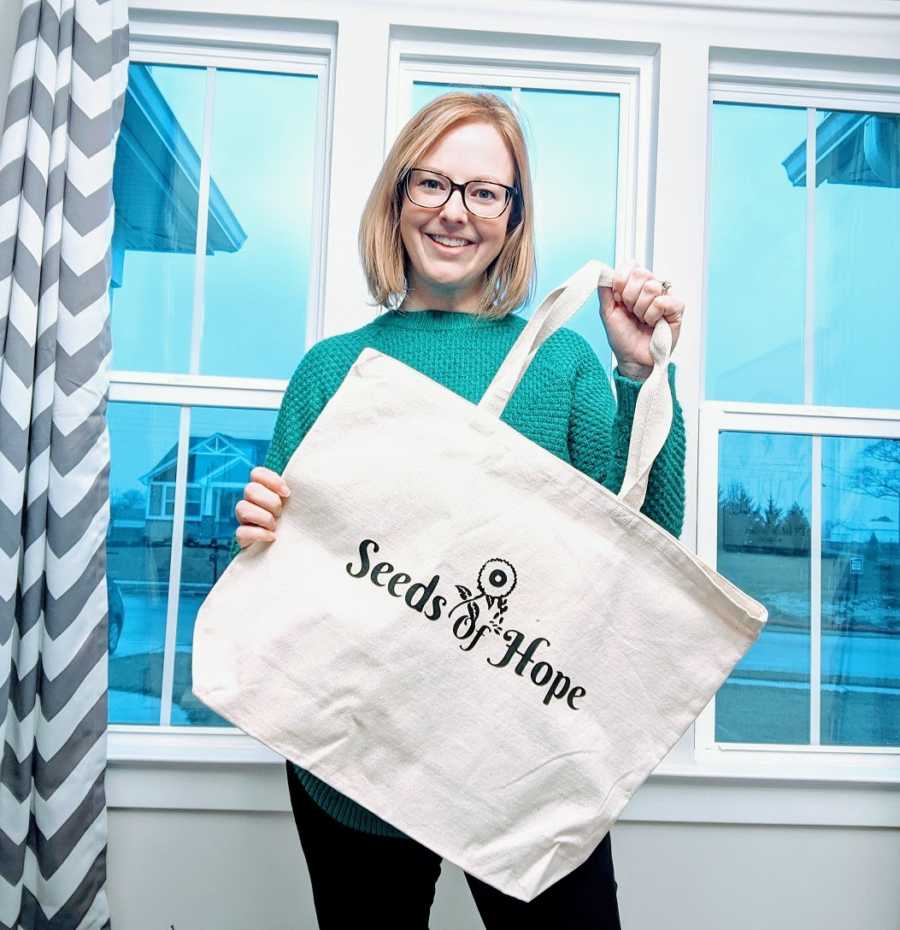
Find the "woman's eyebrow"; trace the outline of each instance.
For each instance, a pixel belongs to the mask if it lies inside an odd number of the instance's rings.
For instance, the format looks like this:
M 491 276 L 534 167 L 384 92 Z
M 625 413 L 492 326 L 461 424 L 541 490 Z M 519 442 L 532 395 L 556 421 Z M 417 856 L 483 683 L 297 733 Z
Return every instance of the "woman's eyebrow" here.
M 493 176 L 487 174 L 483 174 L 467 180 L 479 180 L 490 181 L 505 186 L 505 182 L 501 181 Z M 455 180 L 447 172 L 440 169 L 428 166 L 422 166 L 423 170 L 427 170 L 436 173 L 442 174 L 447 177 L 451 177 L 451 180 Z

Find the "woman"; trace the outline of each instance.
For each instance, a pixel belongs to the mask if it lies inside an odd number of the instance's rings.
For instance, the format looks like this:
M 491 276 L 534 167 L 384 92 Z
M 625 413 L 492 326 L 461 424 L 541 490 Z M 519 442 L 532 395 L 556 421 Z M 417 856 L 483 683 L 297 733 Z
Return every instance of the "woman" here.
M 400 132 L 370 193 L 361 221 L 359 243 L 369 287 L 378 305 L 388 308 L 365 327 L 322 340 L 309 349 L 294 372 L 282 402 L 265 465 L 255 468 L 235 511 L 239 522 L 233 553 L 255 541 L 273 541 L 283 501 L 290 492 L 281 475 L 293 452 L 364 346 L 371 346 L 412 366 L 476 403 L 526 322 L 511 312 L 528 301 L 534 280 L 533 205 L 528 159 L 522 131 L 513 112 L 494 94 L 447 93 L 419 111 Z M 616 273 L 613 288 L 599 287 L 600 317 L 616 360 L 617 402 L 598 358 L 583 337 L 563 326 L 540 347 L 503 413 L 505 422 L 616 492 L 622 484 L 636 394 L 652 367 L 648 343 L 654 324 L 665 315 L 676 343 L 685 305 L 647 270 L 634 264 Z M 292 809 L 309 871 L 320 930 L 365 925 L 426 929 L 442 858 L 290 761 L 286 765 Z M 511 927 L 619 928 L 619 920 L 609 832 L 584 863 L 528 903 L 511 898 L 467 874 L 468 883 L 487 930 Z M 643 512 L 677 537 L 681 532 L 684 498 L 684 435 L 681 409 L 675 399 L 673 426 L 650 476 Z M 674 364 L 669 366 L 669 383 L 674 397 Z

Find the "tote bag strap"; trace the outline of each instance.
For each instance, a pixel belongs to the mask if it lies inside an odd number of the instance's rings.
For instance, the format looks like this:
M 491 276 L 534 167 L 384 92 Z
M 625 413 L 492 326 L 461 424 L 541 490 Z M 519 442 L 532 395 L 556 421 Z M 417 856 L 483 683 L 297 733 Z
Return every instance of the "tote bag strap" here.
M 479 402 L 478 407 L 489 415 L 499 418 L 540 346 L 573 316 L 600 285 L 612 286 L 613 269 L 598 260 L 590 260 L 564 283 L 552 291 L 533 314 L 514 343 Z M 650 351 L 653 362 L 653 370 L 641 387 L 636 403 L 625 475 L 618 498 L 638 510 L 642 506 L 646 493 L 650 470 L 669 432 L 672 418 L 672 402 L 668 384 L 668 364 L 671 351 L 671 329 L 665 319 L 657 321 L 651 338 Z

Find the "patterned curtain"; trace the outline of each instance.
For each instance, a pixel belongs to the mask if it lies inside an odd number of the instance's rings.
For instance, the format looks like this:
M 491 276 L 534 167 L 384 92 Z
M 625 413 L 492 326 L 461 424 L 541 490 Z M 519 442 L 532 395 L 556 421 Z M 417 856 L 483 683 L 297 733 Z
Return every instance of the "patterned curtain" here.
M 110 339 L 108 288 L 114 212 L 112 193 L 113 158 L 124 104 L 128 59 L 128 0 L 23 0 L 0 152 L 0 714 L 0 928 L 79 930 L 111 927 L 106 891 L 107 608 L 105 543 L 109 516 L 109 450 L 106 417 Z

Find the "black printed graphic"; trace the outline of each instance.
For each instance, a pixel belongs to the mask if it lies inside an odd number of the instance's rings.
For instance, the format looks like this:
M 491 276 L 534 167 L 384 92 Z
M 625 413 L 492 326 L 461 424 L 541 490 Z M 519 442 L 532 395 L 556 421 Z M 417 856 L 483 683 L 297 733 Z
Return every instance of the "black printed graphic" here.
M 395 572 L 393 564 L 386 562 L 379 562 L 372 566 L 369 557 L 369 549 L 376 553 L 381 549 L 374 539 L 364 539 L 359 546 L 359 553 L 361 564 L 359 569 L 354 569 L 352 562 L 346 564 L 346 570 L 352 577 L 361 578 L 369 575 L 372 583 L 379 587 L 386 587 L 389 594 L 395 597 L 404 597 L 407 604 L 433 621 L 439 619 L 441 612 L 441 605 L 448 603 L 445 597 L 433 594 L 440 580 L 440 575 L 433 575 L 428 584 L 414 583 L 402 595 L 397 589 L 413 580 L 411 576 L 404 572 Z M 391 577 L 385 583 L 378 580 L 387 574 Z M 430 597 L 430 612 L 423 610 Z
M 477 594 L 461 583 L 454 584 L 460 599 L 448 612 L 453 637 L 461 641 L 460 650 L 471 653 L 488 631 L 500 636 L 508 645 L 498 662 L 486 657 L 487 664 L 495 668 L 506 668 L 518 656 L 514 669 L 517 676 L 524 677 L 526 672 L 534 685 L 545 690 L 542 703 L 549 706 L 552 701 L 565 701 L 565 706 L 577 711 L 574 700 L 586 694 L 586 689 L 580 686 L 573 687 L 569 676 L 556 669 L 546 660 L 535 662 L 534 655 L 542 645 L 549 647 L 552 643 L 545 637 L 533 637 L 526 645 L 527 633 L 503 626 L 504 615 L 509 609 L 509 597 L 517 585 L 517 574 L 513 565 L 505 559 L 494 556 L 483 563 L 477 574 L 476 583 Z M 363 539 L 359 545 L 359 567 L 349 561 L 344 568 L 352 578 L 367 578 L 377 587 L 384 588 L 391 597 L 404 598 L 407 605 L 431 621 L 438 620 L 449 599 L 436 592 L 441 582 L 440 574 L 434 573 L 427 583 L 413 581 L 413 575 L 397 570 L 391 562 L 383 561 L 372 564 L 369 553 L 379 553 L 381 546 L 373 539 Z M 478 623 L 483 608 L 487 611 L 486 622 Z M 408 584 L 405 594 L 397 589 Z
M 448 617 L 452 620 L 456 611 L 463 609 L 473 625 L 481 613 L 479 602 L 482 598 L 488 611 L 494 611 L 489 624 L 496 635 L 502 635 L 502 616 L 508 609 L 508 596 L 515 587 L 517 579 L 514 567 L 506 560 L 499 558 L 492 558 L 484 563 L 478 573 L 477 588 L 481 593 L 473 596 L 472 591 L 460 584 L 454 585 L 462 600 L 452 607 Z

